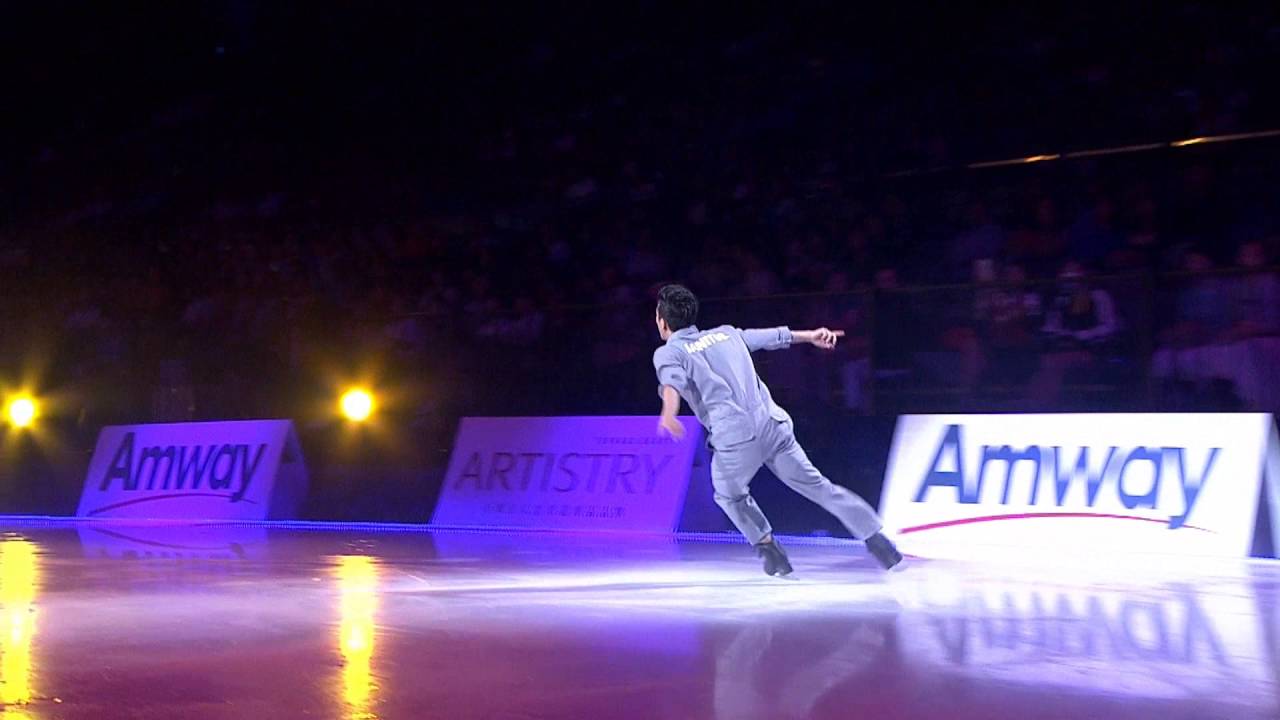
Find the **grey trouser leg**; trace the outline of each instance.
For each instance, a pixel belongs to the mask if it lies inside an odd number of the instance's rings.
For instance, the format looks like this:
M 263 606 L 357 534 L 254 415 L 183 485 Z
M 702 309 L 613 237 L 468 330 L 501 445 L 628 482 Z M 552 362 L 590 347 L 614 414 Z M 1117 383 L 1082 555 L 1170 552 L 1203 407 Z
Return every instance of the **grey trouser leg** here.
M 711 472 L 715 500 L 746 539 L 754 545 L 772 532 L 771 526 L 754 500 L 749 493 L 749 485 L 763 463 L 764 455 L 760 437 L 751 441 L 728 448 L 715 450 L 712 457 Z
M 855 538 L 864 539 L 878 532 L 882 527 L 881 519 L 864 499 L 844 487 L 834 484 L 822 474 L 811 462 L 803 449 L 795 439 L 791 423 L 771 423 L 757 442 L 763 442 L 766 449 L 765 463 L 780 480 L 839 519 Z

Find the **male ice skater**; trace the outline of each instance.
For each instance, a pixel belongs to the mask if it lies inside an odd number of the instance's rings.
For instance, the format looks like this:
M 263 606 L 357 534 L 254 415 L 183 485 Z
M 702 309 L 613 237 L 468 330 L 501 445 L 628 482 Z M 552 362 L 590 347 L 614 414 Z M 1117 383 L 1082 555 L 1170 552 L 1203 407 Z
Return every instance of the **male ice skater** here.
M 792 570 L 787 554 L 772 533 L 771 526 L 749 493 L 749 485 L 762 463 L 790 487 L 837 517 L 856 538 L 864 539 L 869 552 L 888 570 L 903 560 L 893 543 L 880 532 L 883 524 L 863 498 L 831 482 L 816 469 L 794 437 L 791 417 L 773 402 L 769 390 L 758 376 L 750 352 L 786 348 L 798 342 L 832 350 L 843 333 L 825 328 L 795 332 L 786 327 L 741 330 L 727 325 L 704 331 L 697 329 L 698 299 L 687 287 L 669 284 L 659 291 L 655 320 L 664 344 L 654 352 L 654 364 L 660 384 L 662 408 L 658 430 L 679 440 L 685 432 L 677 417 L 682 396 L 708 431 L 713 454 L 712 479 L 716 502 L 764 560 L 764 571 L 770 575 L 788 575 Z

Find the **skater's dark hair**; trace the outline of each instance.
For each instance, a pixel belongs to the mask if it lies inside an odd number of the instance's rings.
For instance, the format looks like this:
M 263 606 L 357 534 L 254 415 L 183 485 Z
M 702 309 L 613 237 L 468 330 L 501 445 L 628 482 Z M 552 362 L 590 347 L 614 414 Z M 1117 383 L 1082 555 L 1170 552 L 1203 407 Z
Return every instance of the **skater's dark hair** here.
M 686 287 L 676 284 L 670 284 L 661 288 L 658 294 L 657 312 L 672 331 L 676 331 L 691 326 L 696 322 L 699 308 L 697 297 Z

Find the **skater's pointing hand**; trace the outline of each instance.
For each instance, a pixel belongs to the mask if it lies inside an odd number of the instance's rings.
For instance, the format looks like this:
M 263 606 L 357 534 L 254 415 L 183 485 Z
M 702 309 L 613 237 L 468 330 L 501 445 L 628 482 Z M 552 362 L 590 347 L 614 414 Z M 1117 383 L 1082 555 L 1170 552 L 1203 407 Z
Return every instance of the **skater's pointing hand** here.
M 823 349 L 832 349 L 836 346 L 839 337 L 844 336 L 844 331 L 834 331 L 824 327 L 812 331 L 812 344 Z

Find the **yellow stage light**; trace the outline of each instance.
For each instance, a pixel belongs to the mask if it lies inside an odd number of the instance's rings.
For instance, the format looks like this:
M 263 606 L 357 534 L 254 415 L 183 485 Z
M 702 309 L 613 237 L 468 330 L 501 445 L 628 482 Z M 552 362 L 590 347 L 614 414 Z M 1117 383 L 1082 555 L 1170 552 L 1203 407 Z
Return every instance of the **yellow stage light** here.
M 373 396 L 367 391 L 360 389 L 351 389 L 342 395 L 340 402 L 341 411 L 344 417 L 353 422 L 365 422 L 372 414 L 375 406 Z
M 28 428 L 33 424 L 38 414 L 38 404 L 32 397 L 23 395 L 11 399 L 6 408 L 6 419 L 13 426 L 17 428 Z

